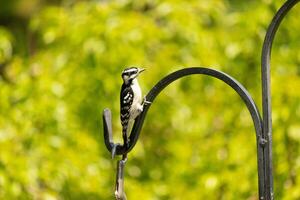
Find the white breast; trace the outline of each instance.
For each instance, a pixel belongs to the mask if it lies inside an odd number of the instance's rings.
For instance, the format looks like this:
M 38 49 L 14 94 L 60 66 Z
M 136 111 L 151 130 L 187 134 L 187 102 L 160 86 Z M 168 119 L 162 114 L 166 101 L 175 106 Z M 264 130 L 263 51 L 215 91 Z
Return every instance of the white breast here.
M 141 109 L 142 97 L 142 93 L 139 85 L 137 79 L 134 79 L 132 83 L 131 87 L 133 91 L 134 95 L 132 106 L 130 112 L 130 114 L 133 119 L 140 113 L 139 110 Z

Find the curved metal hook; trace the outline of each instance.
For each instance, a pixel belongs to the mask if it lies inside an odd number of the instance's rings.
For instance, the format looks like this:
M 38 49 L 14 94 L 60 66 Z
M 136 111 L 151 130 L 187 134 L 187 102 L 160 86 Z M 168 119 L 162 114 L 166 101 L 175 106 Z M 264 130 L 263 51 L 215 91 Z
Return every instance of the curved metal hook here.
M 277 12 L 273 18 L 267 30 L 263 45 L 261 60 L 261 66 L 262 94 L 263 116 L 263 136 L 268 142 L 268 144 L 265 152 L 266 164 L 265 168 L 266 170 L 266 176 L 267 178 L 266 183 L 266 187 L 268 191 L 266 193 L 266 199 L 274 199 L 273 190 L 273 178 L 272 155 L 272 120 L 271 97 L 270 74 L 270 66 L 271 50 L 275 35 L 283 19 L 286 15 L 300 0 L 288 0 Z
M 201 74 L 210 76 L 218 79 L 222 81 L 228 85 L 236 91 L 242 99 L 246 105 L 251 115 L 255 127 L 257 143 L 257 147 L 259 183 L 259 194 L 261 198 L 265 192 L 264 184 L 265 180 L 264 173 L 264 146 L 265 140 L 262 135 L 262 120 L 259 111 L 252 98 L 245 88 L 236 80 L 227 74 L 220 71 L 208 68 L 198 67 L 193 67 L 191 68 L 185 68 L 174 72 L 170 74 L 165 77 L 154 86 L 147 95 L 146 98 L 148 101 L 153 102 L 159 93 L 166 87 L 173 82 L 183 77 L 190 75 L 197 74 Z M 119 144 L 114 144 L 112 139 L 111 118 L 111 114 L 109 109 L 105 109 L 103 113 L 104 131 L 104 138 L 107 149 L 111 152 L 114 148 L 116 155 L 128 154 L 126 153 L 130 152 L 135 145 L 138 139 L 148 110 L 152 104 L 146 104 L 143 111 L 137 118 L 134 124 L 130 135 L 129 146 L 127 147 L 123 146 Z
M 262 121 L 258 109 L 249 93 L 247 91 L 239 82 L 230 76 L 220 71 L 208 68 L 198 67 L 192 67 L 190 68 L 185 68 L 174 72 L 170 74 L 165 77 L 154 86 L 146 96 L 146 99 L 151 102 L 153 102 L 159 93 L 166 87 L 173 82 L 183 77 L 194 74 L 201 74 L 210 76 L 221 80 L 235 90 L 240 96 L 243 100 L 251 114 L 254 124 L 257 138 L 261 138 L 262 128 Z M 132 131 L 131 131 L 129 147 L 128 148 L 122 147 L 116 149 L 116 154 L 119 155 L 127 153 L 134 147 L 136 143 L 140 133 L 146 115 L 148 110 L 152 104 L 149 104 L 144 107 L 144 110 L 138 117 L 135 121 Z
M 173 82 L 177 80 L 182 77 L 194 74 L 201 74 L 210 76 L 221 80 L 235 90 L 239 95 L 242 99 L 246 105 L 250 113 L 254 123 L 257 138 L 259 139 L 263 138 L 262 135 L 262 120 L 259 113 L 258 109 L 252 98 L 245 88 L 236 80 L 227 74 L 220 71 L 208 68 L 198 67 L 194 67 L 190 68 L 185 68 L 177 71 L 170 74 L 165 77 L 154 86 L 146 96 L 146 100 L 153 102 L 158 94 L 166 87 Z M 130 152 L 135 145 L 137 141 L 146 115 L 148 110 L 152 104 L 146 104 L 143 111 L 136 119 L 131 132 L 130 137 L 129 147 L 127 148 L 119 144 L 115 145 L 113 142 L 111 119 L 111 113 L 109 109 L 104 109 L 103 113 L 104 131 L 104 139 L 107 149 L 111 152 L 114 147 L 114 145 L 117 146 L 116 151 L 116 155 L 121 155 Z

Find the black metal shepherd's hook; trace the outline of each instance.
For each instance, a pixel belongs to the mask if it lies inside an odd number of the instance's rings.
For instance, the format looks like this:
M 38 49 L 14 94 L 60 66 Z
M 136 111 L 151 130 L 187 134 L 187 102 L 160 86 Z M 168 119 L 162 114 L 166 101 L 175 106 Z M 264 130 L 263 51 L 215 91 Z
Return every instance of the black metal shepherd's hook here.
M 257 152 L 258 174 L 259 198 L 261 200 L 274 200 L 273 189 L 272 154 L 272 137 L 271 104 L 270 79 L 270 61 L 271 49 L 275 34 L 283 18 L 296 3 L 300 1 L 300 0 L 288 0 L 277 12 L 268 28 L 263 45 L 261 65 L 262 93 L 263 119 L 261 116 L 258 109 L 251 96 L 243 86 L 236 80 L 227 74 L 220 71 L 208 68 L 199 67 L 185 68 L 172 73 L 165 77 L 154 86 L 146 96 L 147 101 L 153 102 L 159 93 L 166 87 L 173 82 L 188 75 L 199 74 L 210 76 L 220 80 L 227 84 L 239 94 L 249 111 L 253 120 L 256 133 Z M 119 155 L 123 155 L 129 153 L 135 145 L 138 139 L 148 110 L 152 104 L 146 104 L 144 108 L 143 112 L 136 118 L 131 132 L 128 145 L 115 144 L 113 140 L 111 112 L 108 108 L 103 111 L 104 137 L 105 145 L 110 152 L 115 151 L 114 154 Z M 123 170 L 125 162 L 118 164 L 118 167 Z M 122 179 L 123 173 L 121 170 L 120 176 Z

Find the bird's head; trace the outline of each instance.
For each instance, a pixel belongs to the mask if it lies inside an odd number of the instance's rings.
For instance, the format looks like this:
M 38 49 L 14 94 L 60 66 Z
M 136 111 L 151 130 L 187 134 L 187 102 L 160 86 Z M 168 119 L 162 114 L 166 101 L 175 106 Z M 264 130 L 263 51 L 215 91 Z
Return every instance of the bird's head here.
M 127 68 L 123 70 L 122 74 L 122 78 L 125 84 L 131 83 L 133 79 L 134 81 L 135 77 L 136 79 L 138 75 L 146 69 L 134 67 L 129 67 L 131 68 Z

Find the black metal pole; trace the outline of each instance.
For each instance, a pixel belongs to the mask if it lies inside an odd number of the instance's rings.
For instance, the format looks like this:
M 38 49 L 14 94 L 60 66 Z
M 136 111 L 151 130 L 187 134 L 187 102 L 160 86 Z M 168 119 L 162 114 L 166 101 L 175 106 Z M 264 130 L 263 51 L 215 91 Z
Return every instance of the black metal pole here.
M 271 50 L 274 38 L 280 24 L 282 20 L 294 5 L 300 1 L 298 0 L 288 0 L 277 12 L 272 20 L 272 21 L 267 30 L 263 45 L 261 61 L 261 65 L 262 95 L 263 117 L 263 136 L 267 141 L 267 147 L 265 153 L 266 163 L 265 169 L 266 183 L 265 187 L 266 189 L 266 193 L 265 195 L 267 200 L 274 200 L 273 182 L 273 178 L 272 155 L 272 120 L 271 97 L 270 72 L 270 66 Z

